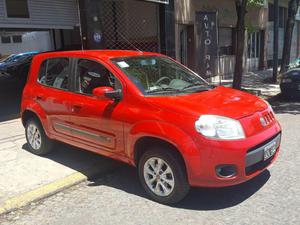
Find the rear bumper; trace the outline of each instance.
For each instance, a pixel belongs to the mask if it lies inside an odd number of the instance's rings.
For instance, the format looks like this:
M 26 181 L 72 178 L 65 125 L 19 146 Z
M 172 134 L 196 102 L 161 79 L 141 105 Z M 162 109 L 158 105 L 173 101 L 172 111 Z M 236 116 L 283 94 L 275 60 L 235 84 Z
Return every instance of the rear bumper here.
M 196 164 L 194 163 L 192 170 L 189 174 L 189 182 L 191 186 L 212 187 L 219 187 L 235 185 L 251 179 L 259 174 L 275 161 L 279 153 L 280 145 L 281 130 L 280 126 L 277 122 L 268 129 L 258 134 L 243 140 L 229 141 L 219 141 L 207 140 L 204 146 L 199 140 L 198 146 L 201 146 L 199 153 L 200 160 L 197 168 L 195 168 Z M 216 170 L 221 165 L 231 165 L 237 170 L 233 177 L 222 177 L 218 176 Z M 270 158 L 264 161 L 264 148 L 270 141 L 275 139 L 279 142 L 277 144 L 276 153 Z

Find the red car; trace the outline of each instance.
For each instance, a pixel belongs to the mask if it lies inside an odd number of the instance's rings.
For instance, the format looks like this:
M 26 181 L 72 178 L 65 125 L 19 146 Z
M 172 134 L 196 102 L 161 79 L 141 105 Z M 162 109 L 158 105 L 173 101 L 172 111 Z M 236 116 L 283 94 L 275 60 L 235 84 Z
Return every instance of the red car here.
M 59 141 L 119 160 L 137 167 L 142 185 L 148 194 L 156 201 L 167 204 L 178 202 L 188 193 L 190 186 L 219 187 L 239 184 L 256 176 L 268 167 L 277 157 L 281 139 L 281 129 L 270 106 L 263 100 L 247 93 L 223 87 L 215 87 L 210 85 L 198 75 L 170 58 L 159 54 L 134 51 L 122 51 L 79 51 L 44 53 L 34 57 L 30 71 L 29 78 L 23 93 L 21 116 L 26 132 L 26 136 L 30 150 L 33 154 L 42 155 L 48 153 L 52 148 L 53 141 Z

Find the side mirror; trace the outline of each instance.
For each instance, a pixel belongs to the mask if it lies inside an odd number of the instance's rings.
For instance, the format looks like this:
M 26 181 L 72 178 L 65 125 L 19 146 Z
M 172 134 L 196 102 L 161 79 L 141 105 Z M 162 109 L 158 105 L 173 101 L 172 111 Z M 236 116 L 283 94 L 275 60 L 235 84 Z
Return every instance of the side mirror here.
M 122 91 L 120 89 L 116 90 L 115 90 L 111 87 L 99 87 L 94 89 L 93 90 L 93 95 L 101 99 L 111 99 L 117 101 L 121 100 L 122 96 Z

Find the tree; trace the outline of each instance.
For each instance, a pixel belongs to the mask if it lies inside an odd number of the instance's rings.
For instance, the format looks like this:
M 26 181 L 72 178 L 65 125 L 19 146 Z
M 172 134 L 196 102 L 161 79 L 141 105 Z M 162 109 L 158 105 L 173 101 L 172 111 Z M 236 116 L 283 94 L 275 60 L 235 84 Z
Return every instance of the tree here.
M 235 2 L 237 17 L 236 33 L 237 37 L 236 52 L 235 60 L 236 59 L 233 83 L 233 88 L 237 89 L 241 89 L 242 78 L 244 71 L 244 65 L 245 37 L 246 32 L 245 18 L 247 11 L 247 7 L 252 6 L 260 6 L 264 4 L 264 0 L 235 0 Z
M 281 68 L 280 72 L 281 74 L 287 71 L 287 66 L 288 66 L 290 62 L 291 45 L 292 41 L 293 33 L 295 23 L 295 19 L 298 9 L 300 0 L 289 0 L 288 9 L 288 16 L 286 24 L 286 28 L 284 38 L 284 42 L 283 53 L 282 57 Z

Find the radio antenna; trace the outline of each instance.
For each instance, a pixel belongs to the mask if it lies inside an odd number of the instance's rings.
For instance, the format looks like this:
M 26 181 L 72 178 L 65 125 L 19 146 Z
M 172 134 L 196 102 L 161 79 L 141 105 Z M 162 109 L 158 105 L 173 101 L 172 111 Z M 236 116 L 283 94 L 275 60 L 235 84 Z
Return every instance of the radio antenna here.
M 122 38 L 128 43 L 136 50 L 140 52 L 143 52 L 132 43 L 123 35 L 118 31 L 116 29 L 117 32 L 121 37 Z

